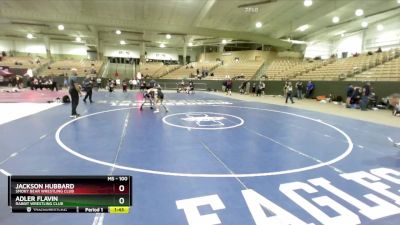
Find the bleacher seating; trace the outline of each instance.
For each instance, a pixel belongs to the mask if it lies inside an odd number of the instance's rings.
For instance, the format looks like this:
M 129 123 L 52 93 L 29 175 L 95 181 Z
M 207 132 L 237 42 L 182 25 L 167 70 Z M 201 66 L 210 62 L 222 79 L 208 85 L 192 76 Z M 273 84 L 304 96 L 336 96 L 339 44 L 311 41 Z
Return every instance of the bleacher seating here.
M 36 58 L 29 56 L 19 56 L 15 57 L 5 56 L 7 57 L 2 57 L 2 61 L 0 61 L 0 66 L 6 66 L 12 68 L 16 68 L 33 69 L 38 68 L 42 65 L 47 63 L 49 60 L 38 57 Z
M 267 75 L 269 80 L 282 80 L 287 79 L 287 78 L 284 73 L 297 65 L 301 63 L 301 60 L 297 58 L 290 58 L 284 57 L 286 58 L 279 58 L 273 61 L 269 66 L 267 70 Z
M 280 69 L 272 69 L 268 71 L 271 73 L 267 73 L 270 80 L 281 80 L 292 79 L 303 74 L 317 69 L 321 67 L 330 63 L 332 61 L 326 60 L 312 60 L 314 61 L 307 60 L 300 62 L 296 60 L 295 60 L 290 66 L 285 68 L 285 70 L 281 71 L 278 70 Z M 275 68 L 280 68 L 276 65 L 278 65 L 281 63 L 277 63 L 273 65 L 277 67 Z
M 143 77 L 148 77 L 157 78 L 163 75 L 168 73 L 170 71 L 174 70 L 180 66 L 178 65 L 164 65 L 163 63 L 159 62 L 155 62 L 151 63 L 145 63 L 140 65 L 139 70 Z
M 252 78 L 257 72 L 263 64 L 264 63 L 263 61 L 245 60 L 240 60 L 239 62 L 233 61 L 231 62 L 227 62 L 222 65 L 218 66 L 212 73 L 214 73 L 214 76 L 208 76 L 204 79 L 213 80 L 221 80 L 226 79 L 227 75 L 231 78 L 239 76 L 243 76 L 244 77 L 240 79 L 244 79 L 247 80 Z
M 196 76 L 197 74 L 197 68 L 201 74 L 202 69 L 210 71 L 209 72 L 209 73 L 221 63 L 217 62 L 192 62 L 173 71 L 162 77 L 164 79 L 178 79 L 189 78 L 190 76 L 191 75 Z
M 356 57 L 352 57 L 344 59 L 339 59 L 331 63 L 316 69 L 303 74 L 300 76 L 296 77 L 296 79 L 303 80 L 342 80 L 354 76 L 354 75 L 370 69 L 385 62 L 391 58 L 389 52 L 383 52 L 381 53 L 373 53 L 372 55 L 366 54 L 362 54 Z
M 394 59 L 376 67 L 366 71 L 360 74 L 355 75 L 354 77 L 348 78 L 345 80 L 352 81 L 400 81 L 400 57 L 398 57 Z
M 73 68 L 77 69 L 77 72 L 79 76 L 84 76 L 88 75 L 93 74 L 93 69 L 98 73 L 101 67 L 103 62 L 101 61 L 79 60 L 62 60 L 51 63 L 48 67 L 49 68 L 45 68 L 40 75 L 45 76 L 57 76 L 70 74 L 71 69 Z

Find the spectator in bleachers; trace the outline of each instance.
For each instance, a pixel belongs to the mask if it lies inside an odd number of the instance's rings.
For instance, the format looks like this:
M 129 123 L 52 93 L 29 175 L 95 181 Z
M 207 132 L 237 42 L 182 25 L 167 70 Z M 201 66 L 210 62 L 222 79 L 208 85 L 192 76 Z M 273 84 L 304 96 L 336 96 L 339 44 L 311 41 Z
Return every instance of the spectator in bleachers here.
M 347 108 L 351 108 L 351 99 L 354 93 L 354 88 L 352 84 L 348 84 L 348 86 L 346 92 L 346 106 Z
M 299 79 L 296 83 L 297 98 L 298 100 L 302 99 L 303 88 L 303 84 Z
M 315 86 L 313 82 L 311 81 L 309 81 L 307 85 L 306 94 L 306 98 L 311 98 L 313 93 L 315 89 Z
M 378 47 L 377 51 L 375 52 L 377 53 L 381 53 L 382 51 L 381 47 Z

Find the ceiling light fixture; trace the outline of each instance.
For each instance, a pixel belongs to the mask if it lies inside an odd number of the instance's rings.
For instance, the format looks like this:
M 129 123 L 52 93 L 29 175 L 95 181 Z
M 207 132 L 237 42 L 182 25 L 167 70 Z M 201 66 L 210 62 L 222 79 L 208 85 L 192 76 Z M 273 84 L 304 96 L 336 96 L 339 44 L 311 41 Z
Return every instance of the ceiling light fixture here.
M 396 0 L 398 1 L 396 2 L 400 4 L 400 0 Z
M 306 7 L 310 7 L 313 3 L 313 1 L 311 0 L 304 0 L 304 6 Z
M 125 45 L 127 43 L 123 40 L 121 40 L 120 43 L 121 45 Z
M 165 48 L 165 44 L 161 43 L 160 46 L 160 48 Z
M 193 45 L 192 41 L 191 43 L 190 41 L 188 44 L 189 47 L 192 47 Z
M 166 34 L 166 39 L 171 39 L 171 35 L 170 34 Z
M 60 24 L 59 26 L 58 24 L 58 30 L 62 31 L 63 29 L 64 31 L 64 25 Z
M 257 27 L 255 28 L 261 28 L 262 27 L 262 23 L 260 22 L 256 22 L 255 26 Z
M 307 30 L 308 28 L 309 30 L 309 26 L 310 25 L 307 24 L 303 25 L 296 29 L 299 31 L 303 32 Z
M 377 30 L 380 31 L 381 31 L 385 28 L 384 27 L 382 24 L 378 24 L 377 26 Z
M 367 28 L 368 26 L 368 22 L 364 21 L 361 23 L 361 25 L 363 28 Z
M 30 39 L 34 38 L 33 35 L 34 34 L 28 33 L 27 36 L 28 39 Z
M 361 16 L 364 15 L 364 11 L 362 9 L 358 9 L 355 11 L 355 15 L 357 16 Z
M 77 36 L 75 40 L 77 41 L 75 42 L 81 42 L 82 41 L 81 37 Z
M 334 23 L 338 23 L 340 20 L 341 19 L 337 16 L 334 16 L 332 19 L 333 24 Z
M 226 44 L 227 42 L 227 40 L 223 39 L 222 42 L 222 44 Z
M 118 35 L 120 35 L 122 33 L 121 30 L 117 30 L 114 32 Z

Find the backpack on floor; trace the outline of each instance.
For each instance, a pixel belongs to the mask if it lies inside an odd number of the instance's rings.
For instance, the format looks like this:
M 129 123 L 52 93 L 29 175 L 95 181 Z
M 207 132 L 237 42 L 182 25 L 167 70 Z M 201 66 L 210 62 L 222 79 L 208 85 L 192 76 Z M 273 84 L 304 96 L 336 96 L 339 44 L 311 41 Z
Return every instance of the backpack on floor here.
M 68 95 L 64 95 L 66 96 L 63 96 L 62 101 L 64 103 L 70 103 L 70 97 Z

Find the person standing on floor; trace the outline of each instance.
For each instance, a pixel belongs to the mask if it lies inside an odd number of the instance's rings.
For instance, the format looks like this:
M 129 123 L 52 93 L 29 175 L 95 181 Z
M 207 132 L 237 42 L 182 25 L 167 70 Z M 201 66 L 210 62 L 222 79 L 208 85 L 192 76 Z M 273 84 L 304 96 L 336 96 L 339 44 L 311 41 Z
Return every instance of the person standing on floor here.
M 306 94 L 306 98 L 312 98 L 312 95 L 314 91 L 315 87 L 314 83 L 311 81 L 309 81 L 307 85 Z
M 86 104 L 86 100 L 89 96 L 89 98 L 90 103 L 93 103 L 92 98 L 93 81 L 90 77 L 89 74 L 83 82 L 83 87 L 86 92 L 86 94 L 83 100 Z
M 256 92 L 257 83 L 255 82 L 253 82 L 252 85 L 252 96 L 255 96 Z
M 261 95 L 265 95 L 265 90 L 266 86 L 265 82 L 261 81 L 260 80 L 261 84 L 261 87 L 260 85 L 261 89 Z
M 101 89 L 102 87 L 101 86 L 102 80 L 99 76 L 96 80 L 97 84 L 97 90 Z
M 369 101 L 369 97 L 371 93 L 371 87 L 370 82 L 368 82 L 363 86 L 362 90 L 362 94 L 360 107 L 362 111 L 366 111 L 367 109 L 367 108 Z
M 226 82 L 226 93 L 227 95 L 231 95 L 232 91 L 233 82 L 232 81 L 229 77 L 228 80 Z
M 76 118 L 79 116 L 80 116 L 76 111 L 77 107 L 79 103 L 79 99 L 80 91 L 79 85 L 77 82 L 77 70 L 73 68 L 71 71 L 71 74 L 69 78 L 69 92 L 71 99 L 71 105 L 72 109 L 71 116 L 69 117 Z
M 292 105 L 294 102 L 292 97 L 293 91 L 293 87 L 291 82 L 288 82 L 286 88 L 286 99 L 285 103 L 288 103 L 288 99 L 290 98 Z
M 299 80 L 298 82 L 297 80 L 296 86 L 297 94 L 297 98 L 298 100 L 302 99 L 303 83 Z
M 346 91 L 346 106 L 347 108 L 351 108 L 351 99 L 354 93 L 354 88 L 352 84 L 349 84 Z
M 246 85 L 245 94 L 250 94 L 250 85 L 251 87 L 250 81 L 246 81 Z
M 290 82 L 286 81 L 285 82 L 283 89 L 283 95 L 285 99 L 287 96 L 287 91 L 288 83 Z

